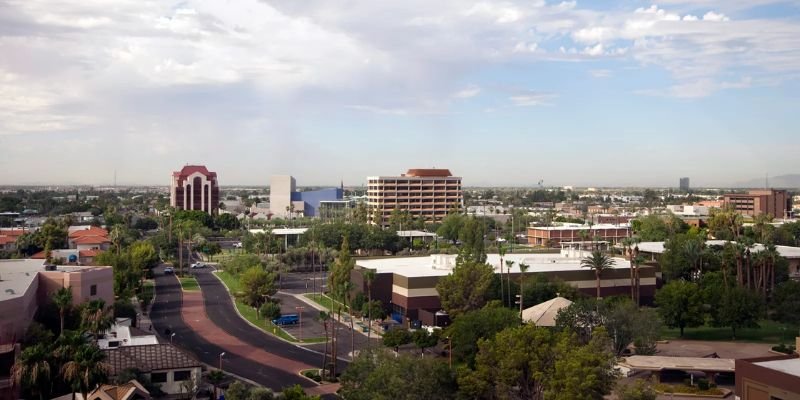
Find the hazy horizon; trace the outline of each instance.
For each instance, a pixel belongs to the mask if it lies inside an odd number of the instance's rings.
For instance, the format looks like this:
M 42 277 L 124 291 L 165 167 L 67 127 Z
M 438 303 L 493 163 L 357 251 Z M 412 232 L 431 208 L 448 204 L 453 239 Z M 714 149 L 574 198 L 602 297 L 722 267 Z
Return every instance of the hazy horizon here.
M 85 2 L 10 1 L 0 8 L 0 51 L 9 56 L 0 58 L 0 184 L 101 185 L 119 184 L 168 185 L 170 173 L 185 164 L 203 164 L 219 174 L 221 185 L 268 185 L 270 175 L 292 174 L 300 186 L 361 185 L 369 175 L 398 175 L 410 168 L 447 167 L 468 186 L 533 187 L 542 179 L 545 186 L 677 187 L 679 177 L 690 176 L 692 187 L 724 187 L 764 177 L 800 173 L 795 155 L 800 154 L 797 113 L 800 102 L 800 2 L 796 0 L 665 0 L 654 3 L 639 0 L 462 2 L 354 2 L 346 6 L 319 0 L 237 0 L 226 3 L 202 0 Z

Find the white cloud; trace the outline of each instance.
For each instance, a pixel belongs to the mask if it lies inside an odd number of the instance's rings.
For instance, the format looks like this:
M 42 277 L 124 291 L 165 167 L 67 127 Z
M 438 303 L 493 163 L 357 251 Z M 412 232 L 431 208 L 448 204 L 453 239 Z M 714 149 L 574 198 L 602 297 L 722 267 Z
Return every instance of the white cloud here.
M 534 106 L 551 105 L 550 100 L 554 98 L 554 94 L 545 92 L 527 91 L 509 97 L 513 105 L 523 107 Z
M 726 16 L 723 14 L 719 14 L 712 11 L 710 11 L 703 15 L 703 21 L 713 21 L 717 22 L 724 21 L 729 21 L 730 19 Z
M 460 99 L 464 99 L 474 97 L 478 95 L 481 91 L 480 87 L 473 85 L 467 87 L 454 93 L 452 97 Z

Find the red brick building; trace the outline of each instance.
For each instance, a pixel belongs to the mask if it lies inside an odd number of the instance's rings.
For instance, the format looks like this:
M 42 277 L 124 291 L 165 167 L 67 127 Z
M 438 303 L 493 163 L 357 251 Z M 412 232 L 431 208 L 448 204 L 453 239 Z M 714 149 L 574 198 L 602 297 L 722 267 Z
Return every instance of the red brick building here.
M 536 246 L 553 247 L 559 247 L 562 242 L 571 242 L 596 239 L 609 242 L 613 244 L 631 236 L 630 224 L 598 224 L 590 227 L 582 225 L 569 225 L 550 227 L 529 227 L 527 232 L 528 244 Z
M 723 205 L 731 207 L 743 215 L 754 216 L 764 214 L 768 214 L 776 218 L 787 218 L 791 212 L 791 198 L 786 190 L 780 190 L 771 189 L 767 190 L 752 190 L 745 194 L 726 194 L 723 198 Z
M 214 215 L 218 213 L 219 200 L 219 188 L 216 172 L 210 172 L 205 166 L 193 165 L 186 165 L 179 171 L 173 172 L 172 177 L 170 193 L 170 205 L 176 209 L 185 210 L 198 210 Z

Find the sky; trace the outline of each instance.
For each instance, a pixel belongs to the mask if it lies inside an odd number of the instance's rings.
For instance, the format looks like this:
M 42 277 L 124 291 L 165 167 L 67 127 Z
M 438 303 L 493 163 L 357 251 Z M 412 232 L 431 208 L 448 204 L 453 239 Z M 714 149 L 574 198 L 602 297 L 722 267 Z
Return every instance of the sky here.
M 204 164 L 218 173 L 221 185 L 267 185 L 271 174 L 292 174 L 300 185 L 361 185 L 367 176 L 400 174 L 411 168 L 448 168 L 468 186 L 534 186 L 541 180 L 545 185 L 608 186 L 677 186 L 679 176 L 690 176 L 693 186 L 719 186 L 763 176 L 800 173 L 800 116 L 800 1 L 753 0 L 571 1 L 438 1 L 214 0 L 155 1 L 133 0 L 0 0 L 0 184 L 110 184 L 116 175 L 118 184 L 169 184 L 170 173 L 186 164 Z

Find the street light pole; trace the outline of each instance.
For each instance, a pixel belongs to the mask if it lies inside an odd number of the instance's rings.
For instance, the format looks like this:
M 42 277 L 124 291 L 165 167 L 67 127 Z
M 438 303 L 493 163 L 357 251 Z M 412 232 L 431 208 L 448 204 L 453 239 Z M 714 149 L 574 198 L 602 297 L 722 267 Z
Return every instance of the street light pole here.
M 298 312 L 299 318 L 299 341 L 301 342 L 303 341 L 302 336 L 303 338 L 302 331 L 302 311 L 303 313 L 305 307 L 303 306 L 299 306 L 295 307 Z
M 223 352 L 219 354 L 219 370 L 222 371 L 223 369 L 222 360 L 223 362 L 223 356 L 227 353 Z
M 173 338 L 175 337 L 176 333 L 173 332 L 170 336 L 170 344 L 173 344 Z

